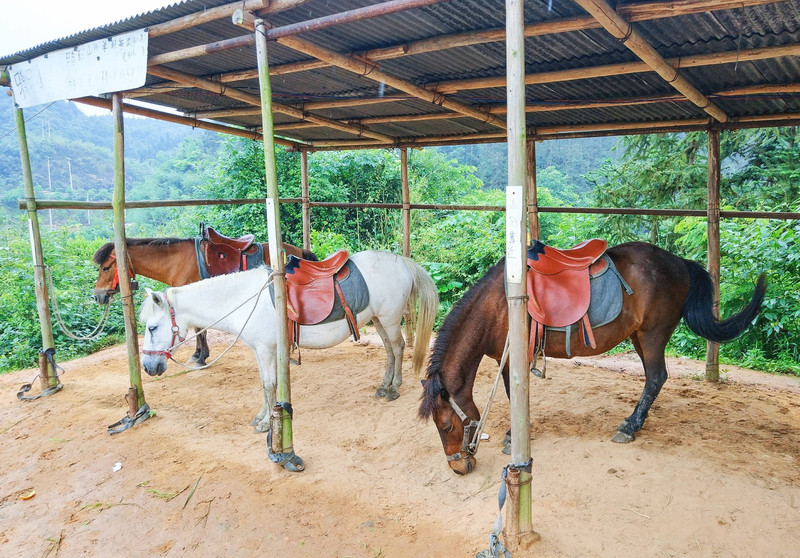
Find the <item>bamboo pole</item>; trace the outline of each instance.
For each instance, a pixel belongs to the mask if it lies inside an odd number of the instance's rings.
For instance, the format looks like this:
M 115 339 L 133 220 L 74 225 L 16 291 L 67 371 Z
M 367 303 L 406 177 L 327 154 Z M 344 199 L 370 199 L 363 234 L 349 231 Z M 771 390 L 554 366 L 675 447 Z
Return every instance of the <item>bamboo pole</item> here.
M 456 48 L 501 41 L 505 40 L 505 29 L 497 28 L 438 36 L 405 43 L 363 51 L 350 52 L 350 56 L 369 59 L 377 61 Z M 777 2 L 775 0 L 679 0 L 667 3 L 660 2 L 623 5 L 618 7 L 618 13 L 629 21 L 644 21 L 711 11 L 742 8 L 748 6 L 762 5 Z M 525 37 L 540 36 L 600 28 L 600 24 L 590 16 L 578 17 L 539 22 L 526 26 L 524 31 Z M 319 60 L 309 60 L 276 66 L 271 69 L 272 75 L 279 75 L 328 67 L 329 63 Z M 250 79 L 256 76 L 255 72 L 249 72 L 249 77 L 242 77 L 239 79 Z
M 717 320 L 720 316 L 720 192 L 721 167 L 720 150 L 720 130 L 708 130 L 708 175 L 707 230 L 708 270 L 711 276 L 714 288 L 712 306 L 712 313 Z M 707 341 L 707 349 L 705 379 L 716 383 L 719 379 L 719 343 Z
M 635 54 L 668 83 L 700 108 L 720 122 L 728 121 L 728 115 L 723 111 L 682 76 L 679 71 L 671 65 L 625 20 L 614 12 L 613 8 L 603 0 L 574 0 L 595 18 L 611 34 L 622 41 L 625 46 Z
M 408 175 L 408 152 L 407 148 L 400 148 L 401 193 L 402 197 L 402 223 L 403 245 L 403 256 L 411 258 L 410 232 L 411 228 L 410 214 L 411 210 L 409 182 Z M 414 346 L 414 331 L 411 321 L 411 313 L 416 310 L 412 308 L 408 308 L 405 313 L 405 333 L 408 347 Z
M 309 187 L 308 164 L 308 152 L 304 151 L 300 152 L 301 176 L 302 221 L 303 225 L 303 248 L 310 251 L 310 206 Z
M 527 204 L 529 233 L 531 239 L 541 239 L 541 234 L 539 216 L 536 167 L 536 153 L 534 140 L 528 139 L 526 143 L 527 150 L 526 154 L 527 170 L 526 176 L 527 184 Z
M 368 78 L 405 92 L 420 99 L 434 103 L 446 108 L 502 128 L 506 127 L 504 122 L 496 117 L 488 114 L 462 102 L 446 98 L 434 92 L 382 71 L 374 63 L 349 57 L 295 36 L 286 36 L 276 40 L 281 44 L 297 51 L 327 62 L 335 66 L 364 76 Z M 243 12 L 238 12 L 233 16 L 238 25 L 245 25 L 248 19 Z
M 291 405 L 291 390 L 290 385 L 288 324 L 287 311 L 287 296 L 283 255 L 279 252 L 282 240 L 279 206 L 279 195 L 272 126 L 272 93 L 269 72 L 267 46 L 265 35 L 266 27 L 264 21 L 259 19 L 255 23 L 256 53 L 258 62 L 260 91 L 264 137 L 264 154 L 267 190 L 266 208 L 271 262 L 273 271 L 274 306 L 276 313 L 277 344 L 276 349 L 276 371 L 277 377 L 276 394 L 276 408 L 272 411 L 280 414 L 278 422 L 272 425 L 273 433 L 271 452 L 278 454 L 293 454 L 292 416 L 286 407 L 278 407 L 282 404 Z M 279 429 L 281 439 L 277 437 Z
M 538 206 L 539 213 L 618 215 L 657 215 L 671 217 L 707 217 L 707 210 L 663 209 L 571 207 L 556 207 Z M 264 198 L 248 198 L 244 199 L 228 199 L 210 200 L 204 199 L 149 201 L 133 201 L 124 203 L 125 209 L 133 209 L 167 207 L 264 204 Z M 96 202 L 37 199 L 36 204 L 37 210 L 57 209 L 96 210 L 108 210 L 113 209 L 111 202 Z M 720 217 L 728 219 L 755 219 L 796 220 L 800 219 L 800 212 L 733 211 L 729 210 L 720 210 Z M 411 210 L 484 211 L 505 212 L 506 206 L 449 204 L 419 204 L 413 203 L 409 206 Z M 403 203 L 370 203 L 324 202 L 309 201 L 310 207 L 395 209 L 403 210 Z M 302 203 L 302 198 L 281 198 L 279 203 Z M 26 210 L 27 203 L 25 199 L 17 201 L 20 210 Z
M 43 253 L 31 167 L 23 109 L 17 108 L 15 112 L 17 134 L 25 194 L 25 207 L 27 211 L 31 248 L 37 311 L 39 319 L 42 342 L 41 354 L 45 354 L 49 350 L 55 348 L 50 311 Z M 56 388 L 59 383 L 56 371 L 48 358 L 41 366 L 41 379 L 43 391 L 48 388 Z
M 242 0 L 214 8 L 205 8 L 200 11 L 159 24 L 151 26 L 148 30 L 148 35 L 150 39 L 203 24 L 209 22 L 229 17 L 238 9 L 244 9 L 248 11 L 257 11 L 263 15 L 278 13 L 302 5 L 309 0 Z
M 664 59 L 671 68 L 673 73 L 677 72 L 677 68 L 700 67 L 721 64 L 760 60 L 770 58 L 800 55 L 800 44 L 758 48 L 738 51 L 729 51 L 675 58 Z M 654 71 L 645 62 L 636 61 L 621 63 L 529 74 L 525 76 L 525 85 L 533 85 L 623 75 Z M 505 76 L 494 76 L 490 77 L 447 81 L 425 84 L 443 94 L 451 94 L 459 91 L 503 87 L 505 86 Z
M 189 117 L 181 116 L 127 104 L 123 104 L 123 111 L 130 114 L 147 117 L 188 126 L 255 140 L 262 140 L 262 135 L 260 133 L 230 126 L 211 123 Z M 111 110 L 111 101 L 94 97 L 82 97 L 84 98 L 73 99 L 73 101 L 88 105 Z M 283 139 L 275 139 L 276 143 L 287 147 L 298 148 L 303 145 L 302 141 L 290 141 Z
M 229 97 L 254 106 L 260 106 L 261 100 L 256 96 L 208 79 L 197 77 L 187 73 L 169 69 L 160 66 L 148 67 L 148 74 L 182 83 Z M 394 144 L 395 138 L 387 135 L 372 131 L 362 126 L 352 126 L 327 118 L 306 113 L 291 106 L 275 103 L 270 100 L 273 110 L 299 119 L 317 123 L 321 125 L 358 136 L 364 136 L 379 140 L 390 144 Z
M 269 29 L 266 32 L 266 39 L 272 40 L 307 32 L 325 29 L 333 26 L 365 20 L 380 16 L 439 3 L 447 0 L 392 0 L 376 4 Z M 148 65 L 159 65 L 238 48 L 248 47 L 254 44 L 255 38 L 251 35 L 237 37 L 163 53 L 152 57 L 148 61 Z M 223 6 L 225 15 L 232 15 L 237 10 L 229 11 L 235 4 Z M 252 12 L 254 8 L 248 8 L 246 4 L 237 6 L 244 12 Z
M 112 96 L 112 111 L 114 122 L 114 190 L 112 200 L 114 227 L 114 239 L 119 279 L 120 300 L 122 305 L 128 355 L 128 363 L 132 397 L 127 397 L 131 419 L 145 403 L 145 399 L 141 380 L 137 325 L 130 279 L 130 273 L 125 230 L 125 178 L 124 155 L 124 134 L 122 96 L 115 92 Z
M 525 69 L 523 28 L 524 20 L 523 0 L 506 0 L 506 46 L 507 104 L 508 184 L 506 194 L 506 275 L 508 314 L 510 406 L 511 420 L 511 457 L 507 485 L 510 500 L 505 528 L 506 540 L 513 552 L 527 548 L 540 537 L 532 529 L 530 418 L 528 345 L 527 293 L 526 270 L 527 205 L 525 87 L 523 82 Z

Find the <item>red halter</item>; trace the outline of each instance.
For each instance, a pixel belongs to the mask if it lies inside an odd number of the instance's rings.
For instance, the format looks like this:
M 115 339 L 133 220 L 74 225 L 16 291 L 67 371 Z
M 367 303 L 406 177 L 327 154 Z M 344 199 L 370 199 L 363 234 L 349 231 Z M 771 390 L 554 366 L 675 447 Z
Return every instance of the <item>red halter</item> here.
M 111 287 L 110 292 L 119 292 L 119 269 L 117 265 L 115 268 L 115 272 Z M 135 275 L 132 264 L 128 256 L 128 268 L 129 274 L 131 279 L 135 279 Z M 113 251 L 110 255 L 110 259 L 116 260 L 116 255 Z
M 172 338 L 169 347 L 165 350 L 158 351 L 146 350 L 141 351 L 146 355 L 164 355 L 167 359 L 171 359 L 172 357 L 170 349 L 176 348 L 176 338 L 179 343 L 184 341 L 186 338 L 180 336 L 180 330 L 176 323 L 175 312 L 168 299 L 166 291 L 164 293 L 164 298 L 167 303 L 170 315 L 171 323 Z

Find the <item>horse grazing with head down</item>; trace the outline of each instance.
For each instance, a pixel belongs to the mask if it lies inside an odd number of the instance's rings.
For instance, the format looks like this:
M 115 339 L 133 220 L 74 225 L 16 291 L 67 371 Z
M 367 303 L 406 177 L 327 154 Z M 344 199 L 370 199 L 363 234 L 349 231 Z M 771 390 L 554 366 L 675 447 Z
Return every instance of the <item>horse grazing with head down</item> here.
M 201 278 L 194 238 L 143 238 L 139 239 L 129 238 L 126 242 L 129 260 L 129 269 L 131 273 L 141 275 L 172 286 L 180 286 L 199 281 Z M 114 243 L 106 243 L 97 250 L 93 257 L 94 263 L 99 267 L 98 276 L 94 289 L 94 300 L 100 304 L 108 304 L 111 296 L 119 291 L 119 281 Z M 204 366 L 209 353 L 205 332 L 196 337 L 196 350 L 190 361 Z M 284 243 L 282 248 L 286 254 L 309 260 L 317 260 L 313 253 L 292 245 Z M 262 243 L 264 264 L 270 265 L 268 243 Z
M 622 310 L 614 320 L 593 330 L 596 347 L 585 346 L 580 328 L 573 328 L 568 346 L 566 334 L 547 334 L 543 350 L 548 357 L 565 358 L 602 354 L 629 337 L 642 362 L 645 374 L 644 390 L 631 415 L 619 424 L 613 442 L 630 442 L 643 425 L 649 410 L 667 378 L 665 347 L 681 319 L 699 336 L 714 342 L 729 341 L 740 335 L 757 315 L 766 290 L 764 276 L 760 276 L 752 298 L 743 310 L 723 321 L 715 319 L 712 311 L 713 283 L 707 271 L 698 263 L 678 257 L 658 247 L 642 242 L 631 242 L 612 247 L 606 252 L 632 291 L 631 295 L 623 294 Z M 460 474 L 470 473 L 477 461 L 469 448 L 468 438 L 474 422 L 480 420 L 480 413 L 473 400 L 473 386 L 480 361 L 486 355 L 500 362 L 508 330 L 508 310 L 504 282 L 504 259 L 470 288 L 445 319 L 435 342 L 427 372 L 419 415 L 422 419 L 433 419 L 452 470 Z M 508 365 L 502 371 L 508 395 Z

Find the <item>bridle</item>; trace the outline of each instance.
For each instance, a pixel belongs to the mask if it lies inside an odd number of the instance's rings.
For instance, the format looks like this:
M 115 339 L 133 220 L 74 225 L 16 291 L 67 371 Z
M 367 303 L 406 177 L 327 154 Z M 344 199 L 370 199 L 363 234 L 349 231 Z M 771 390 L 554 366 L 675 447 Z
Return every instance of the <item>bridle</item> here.
M 462 421 L 463 431 L 463 436 L 461 449 L 459 452 L 446 456 L 447 462 L 458 461 L 476 454 L 480 435 L 481 421 L 471 420 L 455 401 L 452 395 L 448 399 L 450 406 Z
M 460 451 L 454 454 L 445 456 L 448 462 L 456 461 L 470 456 L 474 456 L 477 452 L 484 426 L 499 383 L 500 376 L 508 358 L 509 344 L 509 337 L 507 335 L 503 352 L 494 384 L 479 421 L 471 420 L 455 401 L 451 394 L 447 399 L 454 412 L 458 415 L 462 422 L 463 428 L 463 433 L 462 446 Z
M 170 314 L 172 338 L 169 346 L 164 350 L 155 351 L 142 349 L 142 353 L 146 355 L 163 355 L 168 359 L 172 359 L 171 350 L 181 343 L 185 342 L 185 338 L 180 335 L 180 329 L 176 323 L 175 310 L 168 298 L 167 291 L 164 291 L 164 297 Z
M 119 292 L 119 269 L 118 264 L 115 268 L 114 278 L 112 280 L 111 288 L 107 292 L 108 295 L 114 294 Z M 131 280 L 135 280 L 135 274 L 130 256 L 128 253 L 128 269 Z M 109 256 L 111 260 L 116 260 L 116 255 L 113 251 Z

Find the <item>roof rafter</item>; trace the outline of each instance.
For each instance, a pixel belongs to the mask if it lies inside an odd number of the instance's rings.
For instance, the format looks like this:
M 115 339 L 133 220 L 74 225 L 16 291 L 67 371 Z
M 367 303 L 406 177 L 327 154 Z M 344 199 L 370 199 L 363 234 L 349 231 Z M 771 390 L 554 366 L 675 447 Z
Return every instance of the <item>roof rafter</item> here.
M 262 105 L 259 97 L 213 81 L 182 72 L 158 66 L 148 68 L 147 73 L 160 77 L 223 95 L 257 107 Z M 273 103 L 273 110 L 296 118 L 310 121 L 331 128 L 358 136 L 364 136 L 373 138 L 385 143 L 394 143 L 395 138 L 369 129 L 362 126 L 355 126 L 346 124 L 327 118 L 311 114 L 290 106 L 277 103 Z
M 728 115 L 681 75 L 680 71 L 670 64 L 633 28 L 631 24 L 621 17 L 603 0 L 573 0 L 593 16 L 610 34 L 618 39 L 630 50 L 675 89 L 685 96 L 697 106 L 720 122 L 728 121 Z

